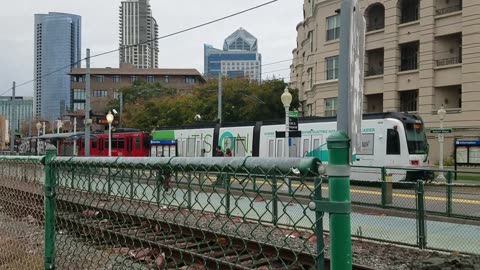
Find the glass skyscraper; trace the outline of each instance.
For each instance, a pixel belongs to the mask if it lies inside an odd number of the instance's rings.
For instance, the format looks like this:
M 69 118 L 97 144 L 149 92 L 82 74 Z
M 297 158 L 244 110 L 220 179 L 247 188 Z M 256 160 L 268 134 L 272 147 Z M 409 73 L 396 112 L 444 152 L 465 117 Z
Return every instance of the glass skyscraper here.
M 73 14 L 51 12 L 47 14 L 35 14 L 34 23 L 34 33 L 35 37 L 34 52 L 34 76 L 36 80 L 34 84 L 34 113 L 37 118 L 41 118 L 47 120 L 55 120 L 62 116 L 69 107 L 70 97 L 70 77 L 66 74 L 74 67 L 80 67 L 81 51 L 81 17 Z
M 12 123 L 15 130 L 21 130 L 23 124 L 26 124 L 32 120 L 33 115 L 32 111 L 33 107 L 33 97 L 15 97 L 15 115 L 16 123 Z M 12 97 L 8 96 L 0 96 L 0 114 L 10 121 L 12 118 L 12 113 L 11 109 L 12 101 L 11 103 Z
M 204 43 L 204 76 L 208 78 L 218 77 L 220 71 L 224 76 L 231 77 L 237 77 L 260 81 L 261 79 L 261 54 L 257 52 L 257 39 L 243 28 L 240 28 L 225 39 L 224 43 L 223 50 L 217 49 L 210 45 Z

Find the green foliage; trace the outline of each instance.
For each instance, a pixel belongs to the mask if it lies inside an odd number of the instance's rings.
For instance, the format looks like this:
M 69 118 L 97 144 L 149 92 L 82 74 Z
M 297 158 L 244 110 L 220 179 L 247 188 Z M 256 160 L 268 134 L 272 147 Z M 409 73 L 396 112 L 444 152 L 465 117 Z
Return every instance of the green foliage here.
M 217 109 L 218 81 L 212 80 L 198 87 L 191 93 L 178 93 L 174 90 L 170 89 L 159 83 L 152 84 L 141 81 L 135 82 L 133 86 L 120 89 L 123 95 L 124 107 L 122 118 L 122 126 L 136 128 L 149 131 L 161 126 L 173 126 L 194 123 L 194 115 L 200 114 L 203 121 L 217 122 Z M 269 119 L 282 119 L 285 112 L 280 97 L 284 90 L 286 85 L 282 80 L 269 80 L 261 83 L 240 79 L 223 79 L 222 84 L 222 122 L 255 121 Z M 293 97 L 291 109 L 298 108 L 298 89 L 290 90 Z M 115 100 L 109 104 L 109 108 L 119 108 L 119 101 Z

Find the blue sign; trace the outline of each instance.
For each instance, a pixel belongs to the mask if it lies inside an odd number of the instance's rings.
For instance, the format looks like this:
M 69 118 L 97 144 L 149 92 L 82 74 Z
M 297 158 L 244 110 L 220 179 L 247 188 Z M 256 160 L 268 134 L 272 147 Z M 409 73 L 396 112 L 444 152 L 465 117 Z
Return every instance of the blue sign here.
M 480 140 L 470 140 L 458 141 L 458 139 L 455 143 L 456 145 L 465 146 L 480 146 Z
M 174 145 L 176 144 L 176 140 L 151 140 L 151 145 Z

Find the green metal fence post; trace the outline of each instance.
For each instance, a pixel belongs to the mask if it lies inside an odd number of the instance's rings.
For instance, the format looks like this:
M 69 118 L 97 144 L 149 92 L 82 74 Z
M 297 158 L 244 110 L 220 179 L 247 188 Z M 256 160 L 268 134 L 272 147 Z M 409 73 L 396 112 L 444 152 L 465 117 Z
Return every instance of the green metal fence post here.
M 345 211 L 330 212 L 330 219 L 331 249 L 330 253 L 331 259 L 331 269 L 352 269 L 351 238 L 351 219 L 349 210 L 351 206 L 350 193 L 350 184 L 349 179 L 350 171 L 349 158 L 350 140 L 345 132 L 336 132 L 327 139 L 327 145 L 329 154 L 329 164 L 327 168 L 327 174 L 329 177 L 329 199 L 331 203 L 346 207 Z
M 447 215 L 450 216 L 452 215 L 452 186 L 453 178 L 452 171 L 448 171 L 447 174 Z
M 55 187 L 56 181 L 54 172 L 51 166 L 51 162 L 52 158 L 56 156 L 56 148 L 50 144 L 46 149 L 45 170 L 44 193 L 44 202 L 45 220 L 44 227 L 45 225 L 44 234 L 45 241 L 44 244 L 44 269 L 55 269 Z
M 387 191 L 386 184 L 386 169 L 387 168 L 383 167 L 381 169 L 381 203 L 382 207 L 386 207 L 386 195 Z
M 134 169 L 132 169 L 131 168 L 130 173 L 131 171 L 129 179 L 130 195 L 130 200 L 133 200 L 134 198 L 134 185 L 133 181 L 134 175 Z
M 274 174 L 272 181 L 272 222 L 274 226 L 277 226 L 278 222 L 278 200 L 277 196 L 278 192 L 277 181 L 276 177 Z M 256 193 L 259 194 L 261 193 Z
M 427 243 L 426 240 L 426 226 L 425 219 L 424 190 L 424 183 L 422 180 L 418 180 L 417 183 L 417 236 L 418 248 L 423 249 L 425 248 Z

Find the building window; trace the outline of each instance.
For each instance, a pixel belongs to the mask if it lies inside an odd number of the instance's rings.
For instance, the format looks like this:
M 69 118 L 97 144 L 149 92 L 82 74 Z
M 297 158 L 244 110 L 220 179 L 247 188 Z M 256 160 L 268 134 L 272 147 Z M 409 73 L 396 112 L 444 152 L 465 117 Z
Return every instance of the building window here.
M 309 88 L 312 89 L 313 87 L 313 68 L 310 68 L 307 70 L 309 82 Z
M 308 35 L 310 43 L 310 47 L 312 53 L 313 51 L 314 43 L 314 39 L 313 30 L 311 31 L 309 31 Z
M 326 80 L 329 80 L 338 79 L 338 67 L 339 63 L 338 60 L 338 56 L 333 56 L 335 57 L 329 57 L 325 59 L 326 63 Z
M 73 111 L 85 110 L 85 103 L 75 102 L 73 105 Z
M 339 15 L 335 15 L 327 18 L 327 34 L 326 41 L 335 40 L 339 38 L 340 30 L 340 17 Z
M 401 0 L 399 1 L 401 12 L 401 22 L 399 23 L 406 23 L 416 21 L 419 19 L 419 0 Z
M 325 116 L 335 116 L 336 114 L 336 108 L 337 98 L 328 98 L 324 100 L 325 102 Z
M 74 82 L 85 82 L 85 75 L 76 75 L 78 76 L 74 76 L 73 79 Z
M 113 78 L 113 82 L 116 83 L 120 83 L 121 81 L 121 76 L 119 75 L 114 75 Z
M 103 83 L 104 81 L 104 75 L 96 75 L 96 81 L 100 83 Z
M 164 83 L 169 83 L 169 76 L 167 75 L 165 76 L 164 77 Z
M 121 93 L 118 89 L 114 89 L 113 92 L 113 98 L 115 99 L 119 99 L 121 94 Z
M 403 71 L 414 70 L 418 69 L 418 59 L 419 43 L 417 42 L 411 42 L 413 43 L 402 44 L 400 48 L 401 50 L 401 62 L 400 71 Z
M 138 76 L 134 75 L 131 76 L 131 81 L 132 83 L 138 80 Z
M 108 95 L 108 91 L 106 90 L 93 90 L 93 96 L 96 97 L 107 97 Z
M 407 91 L 404 91 L 400 92 L 400 111 L 405 112 L 413 112 L 418 111 L 418 90 L 411 90 Z
M 147 76 L 147 82 L 152 83 L 156 82 L 155 81 L 155 77 L 151 75 Z
M 73 99 L 76 100 L 85 100 L 85 89 L 73 89 Z
M 196 82 L 194 77 L 190 77 L 189 76 L 185 77 L 185 83 L 190 84 L 194 84 Z

